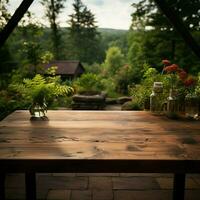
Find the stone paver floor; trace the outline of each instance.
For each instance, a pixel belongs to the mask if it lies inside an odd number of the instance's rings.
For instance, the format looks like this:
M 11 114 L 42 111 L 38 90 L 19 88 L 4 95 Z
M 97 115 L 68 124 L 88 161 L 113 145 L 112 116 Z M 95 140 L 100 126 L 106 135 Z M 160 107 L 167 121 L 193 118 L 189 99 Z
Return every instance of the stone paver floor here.
M 172 188 L 173 182 L 172 175 L 168 174 L 143 174 L 119 173 L 93 174 L 79 173 L 66 173 L 56 174 L 37 174 L 37 199 L 44 200 L 152 200 L 172 200 Z M 8 174 L 6 177 L 6 199 L 13 200 L 21 200 L 25 199 L 24 178 L 24 174 Z M 200 175 L 188 175 L 186 182 L 186 200 L 200 200 Z

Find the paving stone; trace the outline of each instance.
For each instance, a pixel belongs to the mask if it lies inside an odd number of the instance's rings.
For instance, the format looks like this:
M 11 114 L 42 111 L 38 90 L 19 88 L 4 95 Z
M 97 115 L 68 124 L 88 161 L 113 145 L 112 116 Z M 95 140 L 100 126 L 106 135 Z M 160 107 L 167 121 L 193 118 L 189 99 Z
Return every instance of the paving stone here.
M 168 174 L 154 173 L 120 173 L 120 176 L 123 177 L 143 177 L 141 176 L 148 177 L 173 177 L 173 175 L 172 174 Z
M 70 200 L 70 197 L 71 191 L 67 190 L 50 190 L 48 191 L 47 200 Z
M 200 190 L 186 190 L 185 195 L 185 200 L 199 200 L 200 198 Z
M 158 184 L 155 180 L 154 178 L 150 177 L 119 177 L 114 177 L 112 178 L 113 182 L 113 189 L 121 190 L 126 189 L 142 190 L 149 189 L 159 189 L 159 185 Z
M 147 200 L 152 200 L 150 199 L 157 200 L 171 200 L 172 198 L 172 192 L 168 190 L 163 190 L 165 191 L 159 190 L 154 190 L 136 191 L 128 191 L 116 190 L 118 191 L 114 191 L 114 200 Z
M 113 191 L 111 190 L 93 190 L 92 195 L 93 199 L 92 197 L 92 200 L 113 200 Z
M 72 200 L 92 200 L 92 191 L 88 190 L 82 190 L 84 191 L 78 190 L 72 190 L 71 199 Z
M 52 173 L 37 173 L 38 176 L 52 176 L 54 174 Z
M 6 188 L 6 200 L 24 200 L 25 198 L 25 190 L 22 188 Z
M 41 200 L 45 200 L 44 199 L 46 200 L 47 195 L 48 195 L 49 188 L 45 186 L 40 188 L 37 186 L 37 199 Z
M 187 178 L 186 181 L 186 189 L 200 189 L 200 185 L 192 178 Z
M 196 178 L 200 178 L 200 174 L 187 174 L 187 177 Z
M 89 187 L 90 189 L 101 190 L 112 190 L 112 181 L 111 177 L 89 177 Z
M 156 180 L 158 183 L 161 189 L 172 189 L 173 187 L 173 179 L 171 178 L 159 177 L 161 178 L 156 178 Z
M 76 173 L 76 176 L 87 176 L 91 177 L 89 176 L 102 177 L 106 177 L 104 176 L 111 177 L 115 177 L 119 176 L 119 173 Z
M 156 178 L 156 180 L 158 183 L 161 189 L 172 189 L 173 187 L 173 178 L 158 177 L 160 178 Z M 186 178 L 186 189 L 200 189 L 200 186 L 191 178 Z
M 151 199 L 148 197 L 152 197 L 156 200 L 171 200 L 172 192 L 171 188 L 173 184 L 172 174 L 144 174 L 128 173 L 130 174 L 120 173 L 120 177 L 118 173 L 89 173 L 85 174 L 80 173 L 81 176 L 77 176 L 77 174 L 72 173 L 68 173 L 56 174 L 45 173 L 41 174 L 37 174 L 37 199 L 40 200 L 53 199 L 57 200 L 61 199 L 62 195 L 66 195 L 66 200 L 121 200 L 142 200 Z M 7 174 L 6 179 L 6 200 L 25 200 L 25 179 L 24 174 Z M 200 200 L 200 175 L 193 175 L 189 174 L 191 175 L 187 175 L 186 184 L 187 191 L 186 192 L 186 200 Z M 71 195 L 71 199 L 70 198 L 70 191 L 68 191 L 72 189 Z M 112 186 L 114 190 L 111 190 Z M 158 188 L 162 188 L 159 191 Z
M 64 190 L 77 189 L 77 190 L 80 189 L 80 190 L 87 189 L 88 187 L 88 177 L 68 177 L 50 176 L 41 176 L 43 177 L 39 177 L 38 186 L 39 188 L 42 187 L 46 186 L 47 187 L 50 189 L 66 189 Z
M 6 187 L 6 199 L 8 200 L 12 199 L 19 200 L 17 199 L 21 200 L 25 199 L 25 187 L 20 187 L 20 183 L 19 182 L 19 186 L 13 187 Z M 48 192 L 48 188 L 47 188 L 44 186 L 40 188 L 39 188 L 37 184 L 37 199 L 46 199 Z M 10 184 L 12 184 L 11 182 Z
M 200 177 L 196 176 L 197 177 L 192 177 L 192 178 L 200 187 Z
M 76 175 L 76 173 L 54 173 L 51 175 L 56 176 L 70 177 L 75 177 Z
M 8 174 L 10 175 L 6 175 L 5 186 L 9 188 L 25 188 L 25 175 L 23 174 Z

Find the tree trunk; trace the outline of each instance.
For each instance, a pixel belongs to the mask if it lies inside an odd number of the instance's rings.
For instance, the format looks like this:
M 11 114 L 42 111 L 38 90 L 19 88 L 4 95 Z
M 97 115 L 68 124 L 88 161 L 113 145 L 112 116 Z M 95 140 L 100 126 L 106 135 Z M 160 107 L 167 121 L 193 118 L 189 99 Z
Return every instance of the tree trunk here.
M 171 60 L 174 60 L 175 58 L 176 42 L 173 38 L 171 42 L 172 47 L 171 52 Z

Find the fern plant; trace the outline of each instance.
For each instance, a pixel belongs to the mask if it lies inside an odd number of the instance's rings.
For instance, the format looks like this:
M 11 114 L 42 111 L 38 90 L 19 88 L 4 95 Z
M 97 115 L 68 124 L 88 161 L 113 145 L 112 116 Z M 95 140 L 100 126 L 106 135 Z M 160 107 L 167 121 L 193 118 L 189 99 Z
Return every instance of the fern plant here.
M 42 113 L 38 114 L 43 117 L 47 111 L 47 107 L 48 103 L 52 101 L 56 98 L 60 96 L 66 96 L 73 92 L 73 88 L 66 85 L 62 85 L 59 76 L 54 76 L 44 77 L 40 74 L 36 74 L 32 79 L 24 79 L 22 83 L 12 84 L 8 87 L 12 90 L 20 94 L 23 99 L 29 102 L 31 102 L 30 111 L 31 115 L 34 115 L 34 109 L 38 110 Z

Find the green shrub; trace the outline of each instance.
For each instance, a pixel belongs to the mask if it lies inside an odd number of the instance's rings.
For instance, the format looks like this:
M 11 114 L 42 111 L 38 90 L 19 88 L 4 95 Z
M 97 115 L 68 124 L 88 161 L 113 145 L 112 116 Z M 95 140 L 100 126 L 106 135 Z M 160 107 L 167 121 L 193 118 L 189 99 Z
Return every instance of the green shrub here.
M 74 87 L 76 92 L 79 93 L 89 93 L 93 94 L 101 92 L 104 88 L 104 86 L 101 81 L 101 77 L 95 74 L 89 73 L 85 73 L 87 74 L 83 74 L 80 78 L 76 79 L 73 83 L 73 87 Z
M 7 93 L 9 92 L 5 90 L 1 90 L 0 93 L 0 120 L 2 119 L 11 112 L 17 109 L 23 107 L 21 106 L 25 106 L 24 105 L 22 101 L 17 101 L 13 98 L 11 94 Z
M 66 96 L 64 97 L 60 97 L 54 100 L 52 104 L 50 106 L 51 109 L 56 109 L 60 107 L 69 108 L 71 108 L 72 102 L 72 97 L 70 96 Z
M 120 96 L 121 95 L 117 92 L 116 91 L 116 84 L 114 80 L 112 79 L 114 78 L 103 78 L 101 81 L 102 85 L 103 83 L 104 89 L 108 97 L 112 98 L 116 98 Z
M 125 103 L 122 105 L 122 110 L 142 110 L 142 108 L 138 102 L 134 101 L 130 101 Z
M 155 68 L 150 68 L 144 73 L 143 78 L 143 79 L 140 84 L 136 85 L 131 88 L 130 88 L 129 92 L 133 97 L 133 99 L 141 106 L 139 107 L 145 108 L 145 106 L 149 100 L 150 95 L 152 92 L 153 83 L 156 82 L 163 82 L 164 87 L 164 91 L 162 97 L 163 101 L 167 98 L 169 94 L 170 82 L 168 75 L 163 75 L 159 73 L 158 72 Z

